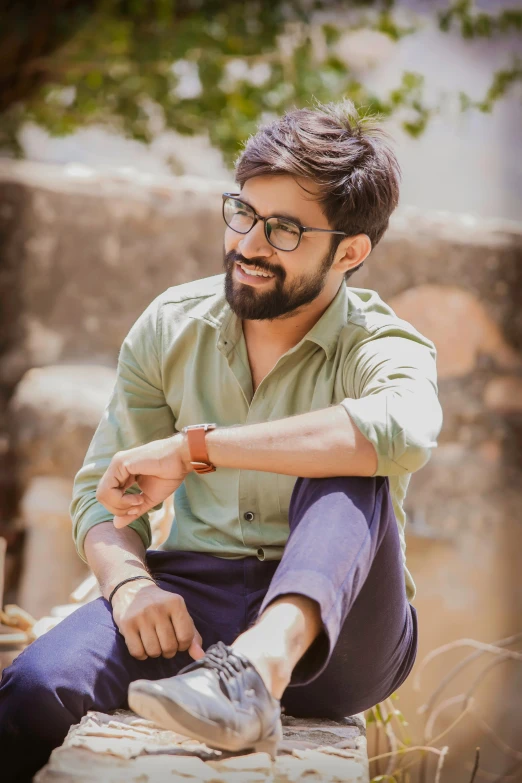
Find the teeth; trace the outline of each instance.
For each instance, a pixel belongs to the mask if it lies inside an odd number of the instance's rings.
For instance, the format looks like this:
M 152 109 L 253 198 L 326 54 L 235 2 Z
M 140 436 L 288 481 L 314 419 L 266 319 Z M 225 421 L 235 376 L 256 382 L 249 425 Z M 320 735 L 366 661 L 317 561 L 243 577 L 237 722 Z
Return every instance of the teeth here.
M 265 278 L 269 278 L 274 276 L 272 275 L 264 272 L 251 270 L 246 268 L 243 264 L 239 263 L 239 265 L 244 272 L 248 275 L 255 276 L 260 276 Z

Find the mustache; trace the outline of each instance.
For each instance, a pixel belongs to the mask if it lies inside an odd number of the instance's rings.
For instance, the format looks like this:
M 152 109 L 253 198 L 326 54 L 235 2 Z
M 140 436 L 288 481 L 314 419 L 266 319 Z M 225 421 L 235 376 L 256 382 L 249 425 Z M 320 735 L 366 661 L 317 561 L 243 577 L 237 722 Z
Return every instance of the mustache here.
M 245 266 L 254 268 L 254 267 L 272 274 L 284 281 L 286 274 L 285 270 L 278 266 L 273 265 L 262 259 L 247 259 L 237 252 L 232 250 L 227 253 L 225 257 L 225 264 L 228 269 L 233 263 L 242 262 Z

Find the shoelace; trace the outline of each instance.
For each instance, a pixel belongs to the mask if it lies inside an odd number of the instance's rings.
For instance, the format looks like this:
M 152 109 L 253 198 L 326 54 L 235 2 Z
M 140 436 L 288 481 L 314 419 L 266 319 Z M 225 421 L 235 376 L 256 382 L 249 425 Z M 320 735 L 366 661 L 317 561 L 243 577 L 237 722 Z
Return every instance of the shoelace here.
M 201 659 L 198 663 L 203 667 L 211 669 L 217 672 L 219 679 L 221 688 L 228 696 L 228 682 L 247 669 L 248 663 L 243 660 L 230 651 L 224 643 L 220 641 L 208 649 L 205 654 L 205 658 Z

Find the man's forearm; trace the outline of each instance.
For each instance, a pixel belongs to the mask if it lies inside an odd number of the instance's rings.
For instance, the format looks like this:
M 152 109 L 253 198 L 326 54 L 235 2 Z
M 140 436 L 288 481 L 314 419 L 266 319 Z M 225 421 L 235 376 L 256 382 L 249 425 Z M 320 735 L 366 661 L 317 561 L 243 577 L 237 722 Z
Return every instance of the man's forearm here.
M 377 457 L 374 446 L 360 433 L 341 404 L 324 409 L 279 420 L 237 427 L 218 428 L 207 433 L 206 438 L 209 459 L 218 467 L 228 467 L 246 470 L 254 470 L 306 477 L 325 477 L 341 475 L 352 476 L 372 476 L 377 468 Z M 187 459 L 188 453 L 185 435 L 184 450 Z
M 270 422 L 234 427 L 220 427 L 207 433 L 206 439 L 209 459 L 216 466 L 313 478 L 336 476 L 373 476 L 378 466 L 377 454 L 373 445 L 355 425 L 344 407 L 340 405 L 313 412 Z M 114 517 L 114 525 L 120 531 L 174 492 L 192 470 L 187 434 L 179 433 L 172 437 L 151 442 L 115 455 L 98 485 L 97 499 Z M 140 567 L 140 562 L 123 557 L 121 540 L 111 539 L 106 542 L 97 538 L 94 558 L 86 548 L 86 556 L 101 582 L 106 584 L 117 568 L 119 574 L 130 565 Z M 141 489 L 139 504 L 135 506 L 126 496 L 126 489 L 134 482 L 138 482 Z M 136 548 L 139 537 L 135 534 L 129 542 Z M 143 553 L 143 545 L 139 539 L 139 550 L 134 549 L 134 554 Z M 89 532 L 89 537 L 97 535 L 95 529 Z M 115 548 L 114 556 L 109 550 L 111 544 Z
M 131 528 L 116 529 L 112 522 L 104 522 L 91 527 L 85 539 L 85 553 L 88 564 L 99 582 L 103 597 L 108 598 L 111 592 L 118 583 L 129 577 L 148 574 L 145 562 L 145 548 L 139 535 Z

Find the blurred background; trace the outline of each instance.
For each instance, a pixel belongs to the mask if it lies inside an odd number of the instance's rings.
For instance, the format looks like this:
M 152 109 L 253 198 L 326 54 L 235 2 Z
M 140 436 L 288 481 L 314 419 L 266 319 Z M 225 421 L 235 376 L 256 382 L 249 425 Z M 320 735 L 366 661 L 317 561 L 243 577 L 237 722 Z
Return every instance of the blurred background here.
M 35 618 L 59 618 L 70 609 L 70 594 L 88 574 L 73 549 L 68 511 L 72 482 L 111 391 L 119 347 L 131 324 L 154 297 L 169 286 L 220 272 L 222 255 L 221 191 L 233 187 L 233 163 L 244 141 L 262 124 L 288 109 L 348 97 L 365 113 L 377 113 L 392 135 L 403 173 L 401 202 L 387 234 L 350 285 L 377 289 L 396 311 L 436 342 L 445 422 L 439 446 L 428 466 L 413 478 L 408 500 L 408 561 L 418 586 L 420 649 L 414 672 L 396 698 L 368 714 L 370 755 L 418 745 L 449 749 L 440 778 L 445 783 L 471 781 L 480 749 L 476 781 L 522 781 L 522 240 L 522 2 L 414 0 L 228 2 L 224 0 L 49 0 L 42 4 L 4 0 L 0 14 L 0 534 L 7 544 L 3 568 L 4 604 L 15 603 Z M 372 765 L 376 779 L 425 783 L 434 779 L 440 755 L 410 751 Z M 16 655 L 29 632 L 3 613 L 0 656 Z

